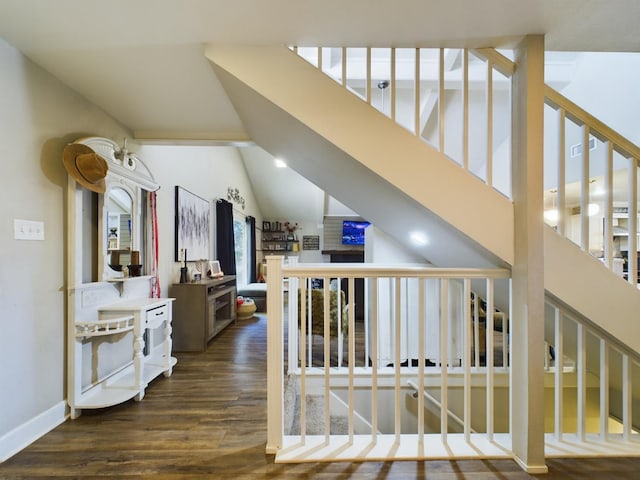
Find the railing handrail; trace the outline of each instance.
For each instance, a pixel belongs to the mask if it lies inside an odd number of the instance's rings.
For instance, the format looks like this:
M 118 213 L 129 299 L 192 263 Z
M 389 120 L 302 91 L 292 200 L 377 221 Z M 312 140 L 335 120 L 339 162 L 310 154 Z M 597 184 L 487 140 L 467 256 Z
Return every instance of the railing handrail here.
M 515 71 L 515 63 L 507 57 L 493 48 L 479 48 L 477 49 L 472 49 L 472 52 L 485 60 L 490 61 L 495 68 L 501 73 L 507 77 L 511 77 Z
M 509 270 L 497 268 L 492 269 L 470 268 L 448 268 L 421 266 L 405 266 L 355 263 L 328 264 L 324 263 L 306 263 L 293 266 L 283 266 L 282 273 L 286 276 L 316 277 L 337 276 L 344 278 L 357 278 L 361 277 L 380 278 L 396 277 L 419 278 L 447 278 L 451 279 L 458 278 L 509 278 L 511 274 Z
M 577 418 L 576 436 L 579 441 L 584 442 L 587 434 L 587 374 L 598 377 L 599 399 L 599 427 L 598 436 L 606 443 L 609 436 L 609 421 L 613 407 L 610 402 L 611 374 L 610 351 L 620 355 L 620 371 L 617 379 L 621 386 L 619 420 L 622 426 L 622 439 L 629 442 L 634 430 L 632 413 L 634 384 L 631 373 L 634 366 L 640 366 L 639 355 L 614 338 L 594 326 L 559 303 L 547 298 L 544 302 L 554 310 L 554 322 L 553 343 L 555 360 L 554 383 L 554 429 L 553 436 L 558 442 L 562 442 L 563 435 L 572 433 L 565 432 L 564 421 L 563 393 L 565 389 L 564 368 L 565 349 L 564 344 L 565 330 L 564 321 L 568 320 L 576 324 L 576 358 L 568 357 L 575 362 L 576 390 Z M 599 345 L 597 351 L 593 352 L 587 346 L 587 336 L 595 338 Z M 589 354 L 591 359 L 597 359 L 598 364 L 596 368 L 589 368 L 588 359 Z
M 603 142 L 608 141 L 612 141 L 614 150 L 624 156 L 631 157 L 640 158 L 640 148 L 631 141 L 601 121 L 548 85 L 545 85 L 545 102 L 550 106 L 556 110 L 562 108 L 565 112 L 568 118 L 580 125 L 586 125 L 591 129 L 590 133 Z
M 622 355 L 626 355 L 636 363 L 640 364 L 640 352 L 635 351 L 618 338 L 610 334 L 609 332 L 594 324 L 573 309 L 556 300 L 549 295 L 545 295 L 545 303 L 554 309 L 558 310 L 566 318 L 572 321 L 576 324 L 582 325 L 586 332 L 596 338 L 604 340 L 607 344 L 607 346 Z
M 426 400 L 433 404 L 436 408 L 440 409 L 441 405 L 440 401 L 433 396 L 428 393 L 424 388 L 422 394 Z M 464 427 L 464 421 L 452 411 L 448 409 L 447 413 L 448 417 L 452 419 L 457 425 Z M 413 381 L 409 380 L 407 383 L 415 392 L 416 396 L 420 394 L 420 387 Z M 472 428 L 470 428 L 471 433 L 478 433 Z
M 582 250 L 588 253 L 592 248 L 591 241 L 592 235 L 589 214 L 589 206 L 592 201 L 591 182 L 596 180 L 591 175 L 592 164 L 589 143 L 591 137 L 596 138 L 606 146 L 604 162 L 598 165 L 603 170 L 604 191 L 603 228 L 604 240 L 601 246 L 605 266 L 614 271 L 614 241 L 613 230 L 615 187 L 614 180 L 614 152 L 626 159 L 627 165 L 626 201 L 628 208 L 628 228 L 630 232 L 637 231 L 637 170 L 640 157 L 640 148 L 623 136 L 549 86 L 545 85 L 545 105 L 555 110 L 558 114 L 558 157 L 555 165 L 557 177 L 557 232 L 578 244 Z M 579 216 L 580 224 L 578 233 L 568 231 L 568 221 L 566 199 L 566 174 L 568 161 L 566 157 L 566 148 L 567 132 L 566 121 L 573 123 L 582 130 L 582 150 L 580 154 L 581 168 L 579 183 L 580 191 L 578 197 L 580 209 Z M 633 285 L 637 284 L 637 235 L 629 235 L 627 248 L 628 256 L 627 281 Z M 550 159 L 547 163 L 552 164 Z
M 435 47 L 431 48 L 415 47 L 386 47 L 389 51 L 389 58 L 383 61 L 389 63 L 389 70 L 384 77 L 377 80 L 386 80 L 377 85 L 383 92 L 388 86 L 390 91 L 390 113 L 386 112 L 383 99 L 381 109 L 377 107 L 381 112 L 419 138 L 430 143 L 435 149 L 449 157 L 484 183 L 495 188 L 511 199 L 510 184 L 494 180 L 494 161 L 498 160 L 499 144 L 494 145 L 494 129 L 493 125 L 494 111 L 494 70 L 509 79 L 515 70 L 515 63 L 494 48 L 480 48 L 476 49 Z M 448 123 L 444 98 L 446 87 L 450 80 L 451 68 L 454 63 L 446 52 L 458 52 L 463 58 L 459 73 L 456 73 L 456 81 L 460 82 L 462 120 L 462 127 L 465 132 L 462 146 L 458 145 L 450 148 L 446 145 L 445 125 Z M 397 67 L 396 54 L 397 50 L 414 50 L 413 76 L 406 79 L 413 81 L 413 106 L 412 113 L 404 112 L 408 122 L 404 123 L 397 118 Z M 470 81 L 470 54 L 486 63 L 486 71 L 483 76 L 478 72 L 480 82 L 485 82 L 485 122 L 470 122 L 470 91 L 473 85 L 479 83 Z M 340 74 L 335 68 L 332 76 L 323 64 L 323 50 L 334 48 L 320 46 L 304 48 L 316 49 L 316 56 L 302 54 L 297 46 L 292 46 L 292 50 L 307 60 L 322 72 L 335 80 L 345 88 L 350 89 L 347 65 L 348 61 L 347 54 L 350 47 L 341 47 L 342 53 Z M 357 77 L 365 81 L 363 95 L 352 91 L 373 107 L 372 83 L 374 73 L 372 67 L 372 51 L 378 47 L 352 47 L 367 51 L 363 61 L 365 68 L 364 75 Z M 426 78 L 421 65 L 420 57 L 423 50 L 438 50 L 437 71 L 428 70 L 437 84 L 432 93 L 425 91 L 421 84 Z M 474 149 L 472 156 L 468 138 L 470 127 L 474 129 L 481 124 L 487 128 L 478 134 L 487 143 L 483 148 Z M 430 140 L 422 135 L 426 126 L 423 108 L 437 119 L 438 130 Z M 501 172 L 510 167 L 510 165 L 502 165 Z M 505 164 L 505 158 L 500 159 Z

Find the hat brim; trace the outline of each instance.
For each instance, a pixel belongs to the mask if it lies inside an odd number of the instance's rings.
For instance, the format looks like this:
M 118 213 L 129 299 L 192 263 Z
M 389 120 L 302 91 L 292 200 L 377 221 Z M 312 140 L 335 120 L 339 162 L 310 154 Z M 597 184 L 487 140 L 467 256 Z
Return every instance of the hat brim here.
M 96 193 L 104 193 L 106 189 L 106 184 L 104 178 L 96 182 L 88 182 L 77 168 L 76 159 L 77 155 L 89 154 L 93 154 L 100 160 L 104 162 L 105 160 L 103 159 L 88 146 L 80 143 L 72 143 L 65 146 L 63 154 L 63 163 L 65 168 L 69 175 L 73 177 L 75 181 L 79 183 L 84 187 Z

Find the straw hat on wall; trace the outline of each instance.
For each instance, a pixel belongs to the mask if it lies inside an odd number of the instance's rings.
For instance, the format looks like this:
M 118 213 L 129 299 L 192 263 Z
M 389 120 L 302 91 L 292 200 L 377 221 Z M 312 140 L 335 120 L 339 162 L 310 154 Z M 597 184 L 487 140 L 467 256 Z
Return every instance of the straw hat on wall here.
M 68 173 L 79 183 L 84 187 L 92 191 L 99 193 L 104 193 L 106 188 L 105 179 L 108 169 L 108 164 L 103 158 L 86 145 L 78 143 L 73 143 L 65 146 L 63 154 L 63 163 Z

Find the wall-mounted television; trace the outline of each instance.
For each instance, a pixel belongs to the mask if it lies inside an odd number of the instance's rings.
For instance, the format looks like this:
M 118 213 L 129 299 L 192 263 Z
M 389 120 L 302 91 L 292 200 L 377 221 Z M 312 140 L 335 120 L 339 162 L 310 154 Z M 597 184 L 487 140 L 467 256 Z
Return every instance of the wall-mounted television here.
M 370 222 L 365 221 L 343 220 L 342 241 L 342 245 L 364 245 L 365 241 L 365 231 L 366 227 L 370 225 Z

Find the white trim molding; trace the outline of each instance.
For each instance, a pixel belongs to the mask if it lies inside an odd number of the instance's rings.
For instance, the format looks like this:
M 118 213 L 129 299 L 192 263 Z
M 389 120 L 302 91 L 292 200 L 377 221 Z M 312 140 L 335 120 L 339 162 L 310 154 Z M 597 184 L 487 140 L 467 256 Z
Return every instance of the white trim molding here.
M 45 411 L 17 427 L 0 437 L 0 463 L 5 461 L 65 421 L 67 416 L 66 411 L 66 402 L 62 401 Z

